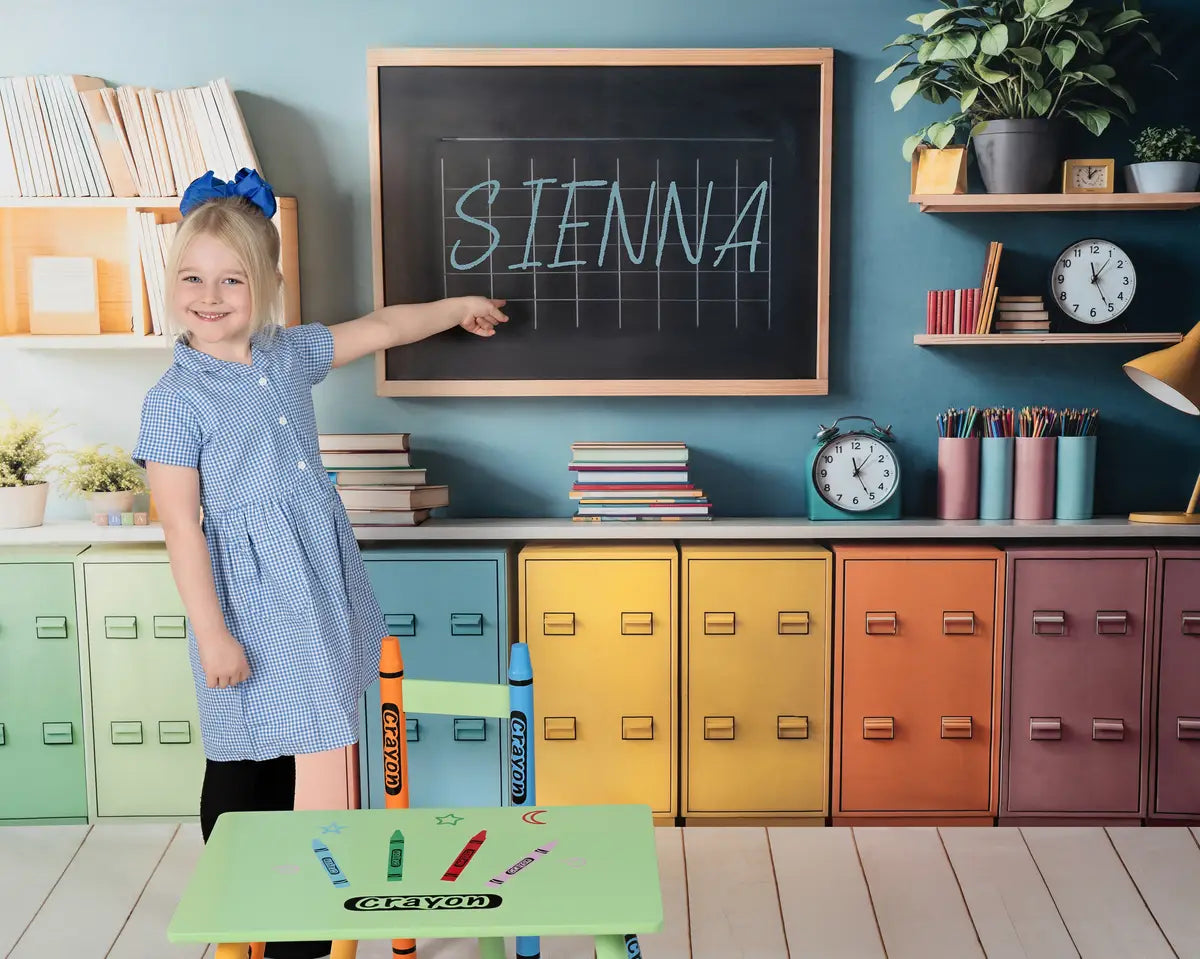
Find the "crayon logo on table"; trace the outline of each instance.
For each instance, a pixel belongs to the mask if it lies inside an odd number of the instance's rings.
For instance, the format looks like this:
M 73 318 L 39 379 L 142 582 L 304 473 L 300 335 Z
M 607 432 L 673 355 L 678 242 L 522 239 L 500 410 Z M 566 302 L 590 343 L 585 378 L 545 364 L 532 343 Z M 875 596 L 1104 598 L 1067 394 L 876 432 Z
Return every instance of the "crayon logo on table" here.
M 384 784 L 385 792 L 390 795 L 399 795 L 403 787 L 400 757 L 400 739 L 401 733 L 400 714 L 395 704 L 385 703 L 381 706 L 382 716 Z
M 527 771 L 526 767 L 528 724 L 528 718 L 523 711 L 512 710 L 510 714 L 511 762 L 511 800 L 514 805 L 523 805 L 527 798 Z
M 368 896 L 350 898 L 344 902 L 344 909 L 351 911 L 423 911 L 497 908 L 502 902 L 501 895 L 490 894 L 444 895 Z

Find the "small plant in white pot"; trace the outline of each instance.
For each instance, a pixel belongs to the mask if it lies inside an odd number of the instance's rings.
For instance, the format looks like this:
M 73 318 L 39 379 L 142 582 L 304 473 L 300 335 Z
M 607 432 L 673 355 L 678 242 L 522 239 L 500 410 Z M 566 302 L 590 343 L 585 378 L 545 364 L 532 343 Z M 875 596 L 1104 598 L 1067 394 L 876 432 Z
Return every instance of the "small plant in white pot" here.
M 132 512 L 135 495 L 146 490 L 143 472 L 121 447 L 108 447 L 109 451 L 105 451 L 104 444 L 84 447 L 70 454 L 71 463 L 60 470 L 70 491 L 88 498 L 90 515 Z
M 23 419 L 9 414 L 0 420 L 0 529 L 14 529 L 41 526 L 44 521 L 49 485 L 46 478 L 48 471 L 46 464 L 51 454 L 47 438 L 47 420 L 33 415 Z
M 1132 142 L 1136 162 L 1125 168 L 1127 189 L 1131 192 L 1148 193 L 1184 193 L 1194 191 L 1200 179 L 1200 143 L 1187 126 L 1180 125 L 1172 128 L 1148 127 Z

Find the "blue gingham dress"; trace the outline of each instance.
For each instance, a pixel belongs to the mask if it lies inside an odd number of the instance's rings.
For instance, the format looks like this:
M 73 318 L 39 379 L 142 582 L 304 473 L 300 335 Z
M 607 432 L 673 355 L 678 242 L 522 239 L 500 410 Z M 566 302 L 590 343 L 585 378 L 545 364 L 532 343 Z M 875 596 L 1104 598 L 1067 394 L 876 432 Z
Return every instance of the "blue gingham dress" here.
M 213 761 L 260 760 L 343 747 L 358 740 L 358 705 L 365 688 L 377 677 L 381 643 L 386 627 L 343 504 L 321 463 L 311 391 L 330 372 L 333 356 L 332 333 L 321 324 L 269 329 L 254 337 L 250 365 L 221 360 L 177 341 L 172 365 L 145 396 L 133 459 L 198 468 L 203 522 L 218 599 L 230 633 L 243 644 L 252 675 L 246 682 L 222 689 L 207 688 L 189 618 L 188 639 L 205 755 Z

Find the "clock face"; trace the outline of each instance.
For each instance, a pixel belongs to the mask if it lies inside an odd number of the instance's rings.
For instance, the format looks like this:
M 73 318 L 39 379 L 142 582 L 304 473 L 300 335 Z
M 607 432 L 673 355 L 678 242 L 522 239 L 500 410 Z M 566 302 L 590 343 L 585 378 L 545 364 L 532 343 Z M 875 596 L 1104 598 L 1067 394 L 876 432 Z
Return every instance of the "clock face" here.
M 1051 269 L 1050 285 L 1054 301 L 1063 312 L 1079 322 L 1096 325 L 1109 322 L 1120 316 L 1131 305 L 1136 289 L 1136 272 L 1127 254 L 1112 242 L 1101 239 L 1083 239 L 1063 250 Z
M 898 489 L 899 466 L 892 449 L 889 445 L 868 434 L 852 432 L 837 436 L 820 449 L 813 464 L 813 481 L 820 496 L 831 505 L 850 512 L 860 512 L 875 509 L 888 501 Z
M 1095 165 L 1083 164 L 1072 166 L 1071 171 L 1070 181 L 1073 188 L 1080 190 L 1108 190 L 1108 165 Z

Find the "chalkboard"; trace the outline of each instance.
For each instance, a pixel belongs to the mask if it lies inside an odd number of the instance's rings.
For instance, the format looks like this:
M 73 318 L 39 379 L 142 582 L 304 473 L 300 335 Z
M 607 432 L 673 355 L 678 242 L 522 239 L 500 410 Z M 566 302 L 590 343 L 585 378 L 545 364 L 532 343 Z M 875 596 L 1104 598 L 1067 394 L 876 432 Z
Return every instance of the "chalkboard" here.
M 509 322 L 490 339 L 455 330 L 378 354 L 376 391 L 382 395 L 524 395 L 827 393 L 830 185 L 833 53 L 826 49 L 716 50 L 460 50 L 390 49 L 370 51 L 369 72 L 376 307 L 473 293 L 507 300 Z

